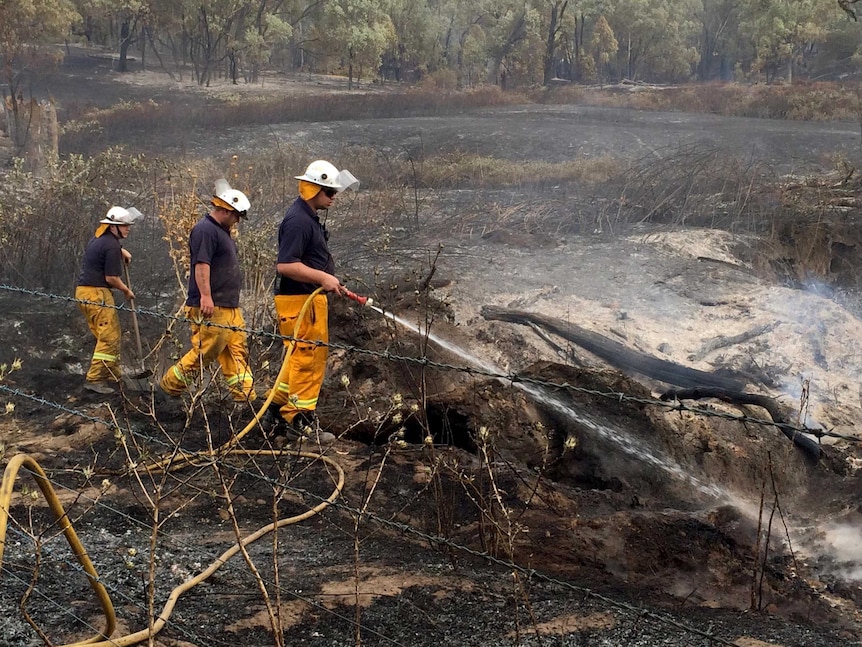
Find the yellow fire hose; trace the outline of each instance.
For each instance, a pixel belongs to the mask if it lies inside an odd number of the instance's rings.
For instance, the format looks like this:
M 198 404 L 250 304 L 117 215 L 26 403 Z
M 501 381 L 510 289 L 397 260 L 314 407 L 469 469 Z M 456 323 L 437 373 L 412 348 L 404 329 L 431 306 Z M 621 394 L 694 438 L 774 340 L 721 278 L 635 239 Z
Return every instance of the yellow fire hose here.
M 79 644 L 88 645 L 110 635 L 116 627 L 116 618 L 112 603 L 106 589 L 99 581 L 99 577 L 85 549 L 78 538 L 70 521 L 46 474 L 33 458 L 25 454 L 20 454 L 12 457 L 6 467 L 0 490 L 0 568 L 2 565 L 9 511 L 13 486 L 20 468 L 25 467 L 32 471 L 36 481 L 78 561 L 87 574 L 90 585 L 96 594 L 102 607 L 106 621 L 103 633 Z
M 275 456 L 287 454 L 325 462 L 338 472 L 338 482 L 329 497 L 304 513 L 280 520 L 261 528 L 228 549 L 206 569 L 195 577 L 174 588 L 151 627 L 119 638 L 109 638 L 116 627 L 116 615 L 110 598 L 76 533 L 46 474 L 33 458 L 24 454 L 13 456 L 5 470 L 0 490 L 0 566 L 1 568 L 13 486 L 20 468 L 25 465 L 32 473 L 79 563 L 84 569 L 102 607 L 106 622 L 102 633 L 86 640 L 69 644 L 62 647 L 125 647 L 136 644 L 156 635 L 166 624 L 180 596 L 215 573 L 224 563 L 243 548 L 276 529 L 302 521 L 322 511 L 339 497 L 345 482 L 344 470 L 332 458 L 318 453 L 295 450 L 251 450 L 233 449 L 240 439 L 255 427 L 273 400 L 275 390 L 274 386 L 265 401 L 248 425 L 229 441 L 210 452 L 191 453 L 181 452 L 177 455 L 140 468 L 151 472 L 177 469 L 194 464 L 195 460 L 216 455 Z M 289 359 L 295 347 L 296 334 L 312 300 L 322 290 L 318 288 L 306 300 L 297 318 L 291 342 L 287 347 L 283 361 L 276 379 L 278 383 L 286 372 Z
M 269 394 L 250 422 L 239 432 L 225 443 L 212 451 L 191 453 L 180 451 L 173 455 L 155 463 L 144 466 L 143 469 L 151 472 L 172 471 L 194 464 L 195 460 L 224 454 L 229 451 L 246 435 L 259 424 L 261 418 L 268 408 L 274 398 L 276 387 L 270 389 Z M 312 301 L 323 289 L 318 287 L 305 301 L 297 317 L 291 340 L 287 347 L 275 384 L 279 384 L 283 378 L 287 379 L 287 373 L 289 360 L 295 348 L 297 334 Z M 274 451 L 273 453 L 277 454 L 282 452 Z

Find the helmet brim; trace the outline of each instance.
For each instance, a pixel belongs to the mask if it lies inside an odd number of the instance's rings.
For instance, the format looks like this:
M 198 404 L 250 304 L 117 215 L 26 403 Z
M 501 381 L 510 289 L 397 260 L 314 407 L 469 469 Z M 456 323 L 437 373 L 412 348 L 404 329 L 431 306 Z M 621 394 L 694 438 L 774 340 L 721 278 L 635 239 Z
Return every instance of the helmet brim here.
M 232 213 L 236 213 L 239 217 L 244 218 L 248 217 L 247 211 L 241 211 L 236 209 L 229 203 L 222 199 L 217 196 L 213 196 L 210 201 L 213 206 L 220 208 L 224 210 Z
M 306 174 L 298 176 L 294 176 L 294 179 L 307 182 L 320 187 L 334 189 L 339 193 L 346 190 L 357 190 L 360 185 L 359 180 L 354 176 L 347 169 L 339 171 L 336 177 L 330 181 L 323 182 Z
M 117 225 L 131 225 L 144 216 L 139 210 L 134 207 L 123 208 L 121 207 L 113 207 L 109 210 L 108 215 L 115 211 L 117 212 L 120 219 L 115 219 L 112 217 L 107 217 L 99 221 L 100 224 Z

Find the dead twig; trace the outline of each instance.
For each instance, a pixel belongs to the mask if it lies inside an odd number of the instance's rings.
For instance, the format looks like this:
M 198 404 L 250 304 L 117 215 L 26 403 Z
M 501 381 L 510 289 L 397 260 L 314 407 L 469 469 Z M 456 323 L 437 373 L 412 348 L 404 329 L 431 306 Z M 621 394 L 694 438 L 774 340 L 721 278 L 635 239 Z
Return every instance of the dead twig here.
M 774 329 L 777 325 L 776 322 L 755 327 L 749 330 L 739 334 L 730 336 L 718 336 L 707 342 L 696 352 L 688 356 L 689 361 L 700 361 L 707 355 L 716 350 L 743 343 L 768 332 Z

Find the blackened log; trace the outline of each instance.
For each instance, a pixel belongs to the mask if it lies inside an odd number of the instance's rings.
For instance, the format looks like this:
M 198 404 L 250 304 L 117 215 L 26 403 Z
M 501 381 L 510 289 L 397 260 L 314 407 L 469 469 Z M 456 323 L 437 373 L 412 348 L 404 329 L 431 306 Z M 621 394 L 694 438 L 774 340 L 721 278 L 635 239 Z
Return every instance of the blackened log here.
M 502 321 L 526 325 L 537 325 L 565 339 L 599 357 L 609 364 L 623 371 L 630 371 L 675 386 L 686 388 L 709 387 L 733 391 L 742 391 L 746 384 L 739 380 L 691 368 L 637 351 L 597 333 L 585 329 L 575 324 L 533 313 L 491 306 L 482 306 L 481 313 L 485 319 Z
M 818 460 L 822 454 L 822 449 L 818 442 L 804 433 L 791 422 L 789 414 L 785 412 L 783 407 L 773 399 L 763 395 L 740 392 L 730 392 L 722 389 L 706 388 L 697 388 L 685 390 L 670 390 L 660 396 L 661 400 L 666 401 L 699 400 L 705 398 L 712 398 L 738 405 L 753 405 L 758 406 L 766 410 L 780 431 L 805 453 L 811 459 Z

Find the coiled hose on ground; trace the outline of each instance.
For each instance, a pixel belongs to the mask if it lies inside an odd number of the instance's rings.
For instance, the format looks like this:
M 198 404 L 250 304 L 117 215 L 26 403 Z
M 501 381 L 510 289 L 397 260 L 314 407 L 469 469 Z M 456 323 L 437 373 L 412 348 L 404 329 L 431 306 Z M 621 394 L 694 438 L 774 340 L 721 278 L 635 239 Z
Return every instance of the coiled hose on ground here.
M 208 459 L 216 455 L 273 456 L 289 455 L 326 462 L 338 473 L 338 479 L 334 489 L 328 498 L 301 514 L 279 520 L 261 528 L 232 546 L 196 576 L 173 589 L 158 616 L 148 628 L 122 637 L 110 638 L 116 627 L 116 616 L 111 599 L 53 488 L 47 475 L 35 459 L 25 454 L 14 455 L 6 466 L 0 488 L 0 569 L 2 565 L 12 492 L 19 471 L 22 467 L 30 470 L 45 498 L 78 562 L 87 574 L 89 582 L 99 601 L 105 617 L 105 627 L 101 633 L 86 640 L 68 644 L 61 647 L 125 647 L 139 643 L 159 633 L 166 624 L 180 596 L 212 575 L 229 559 L 242 549 L 276 529 L 308 519 L 325 509 L 339 497 L 344 486 L 345 473 L 339 464 L 324 454 L 290 449 L 256 450 L 234 449 L 239 441 L 259 424 L 261 418 L 273 400 L 275 388 L 271 388 L 268 396 L 253 418 L 242 430 L 221 446 L 210 451 L 193 453 L 183 452 L 138 468 L 150 472 L 174 471 L 194 464 L 201 459 Z M 297 318 L 291 342 L 287 345 L 276 383 L 282 380 L 295 346 L 296 335 L 314 297 L 322 291 L 319 287 L 306 300 Z

